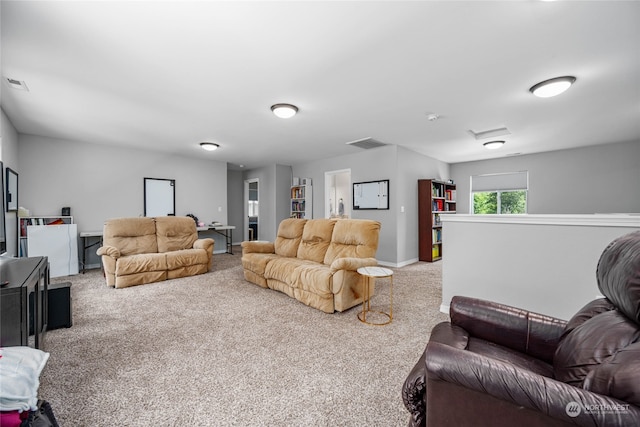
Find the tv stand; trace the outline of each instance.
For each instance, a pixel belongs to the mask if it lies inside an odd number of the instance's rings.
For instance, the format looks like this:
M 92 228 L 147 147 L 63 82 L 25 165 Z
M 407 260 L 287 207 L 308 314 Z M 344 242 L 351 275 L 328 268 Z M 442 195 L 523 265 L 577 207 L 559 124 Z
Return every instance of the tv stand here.
M 14 258 L 0 256 L 0 283 L 8 283 L 0 288 L 0 347 L 11 346 L 29 346 L 39 349 L 44 349 L 44 341 L 47 328 L 48 309 L 49 264 L 46 256 L 26 258 Z M 33 301 L 31 309 L 29 302 L 30 294 Z M 33 328 L 32 337 L 30 334 L 31 324 Z

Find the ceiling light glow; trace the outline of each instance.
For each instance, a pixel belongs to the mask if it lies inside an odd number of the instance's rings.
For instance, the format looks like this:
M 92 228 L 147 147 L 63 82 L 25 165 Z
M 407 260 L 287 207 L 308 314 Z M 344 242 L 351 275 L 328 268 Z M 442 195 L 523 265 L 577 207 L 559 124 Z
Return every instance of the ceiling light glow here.
M 576 80 L 576 78 L 572 76 L 564 76 L 543 81 L 533 86 L 529 89 L 531 93 L 538 97 L 545 98 L 556 96 L 562 93 L 568 89 Z
M 277 117 L 285 119 L 292 117 L 298 112 L 298 108 L 292 104 L 281 103 L 275 104 L 271 106 L 271 110 Z
M 483 144 L 484 147 L 491 150 L 501 148 L 505 143 L 505 141 L 503 140 L 493 140 L 495 141 L 490 141 Z
M 209 151 L 214 151 L 218 149 L 219 148 L 219 144 L 214 143 L 210 142 L 201 142 L 200 145 L 204 150 Z

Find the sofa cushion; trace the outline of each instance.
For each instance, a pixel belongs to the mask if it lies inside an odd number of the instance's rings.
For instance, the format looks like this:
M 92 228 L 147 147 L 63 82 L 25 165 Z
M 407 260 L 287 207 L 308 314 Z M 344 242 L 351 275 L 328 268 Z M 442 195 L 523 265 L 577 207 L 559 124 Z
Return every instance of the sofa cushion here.
M 151 253 L 157 253 L 158 249 L 156 235 L 156 226 L 153 218 L 143 217 L 136 217 L 134 218 L 118 218 L 107 220 L 104 225 L 103 236 L 103 241 L 105 246 L 112 246 L 120 250 L 120 256 Z
M 381 223 L 370 220 L 357 220 L 337 220 L 333 230 L 332 238 L 326 253 L 324 260 L 324 264 L 330 265 L 337 258 L 346 257 L 369 258 L 375 258 L 378 245 L 378 240 Z
M 252 272 L 264 277 L 266 267 L 269 262 L 270 261 L 278 257 L 278 255 L 271 253 L 245 253 L 242 257 L 242 265 L 244 270 Z
M 165 217 L 155 217 L 156 226 L 157 242 L 158 252 L 167 252 L 193 248 L 194 243 L 198 238 L 195 221 L 189 217 L 174 217 L 169 216 Z
M 554 367 L 556 379 L 581 388 L 584 380 L 591 370 L 603 363 L 609 363 L 617 353 L 640 339 L 640 330 L 636 325 L 617 310 L 612 310 L 597 315 L 586 321 L 564 335 L 561 339 L 554 358 Z
M 286 284 L 293 285 L 294 283 L 293 273 L 297 267 L 311 263 L 310 261 L 303 260 L 296 258 L 277 257 L 268 263 L 265 270 L 265 279 L 275 279 Z
M 328 297 L 333 295 L 332 290 L 332 281 L 333 275 L 331 270 L 327 265 L 314 263 L 302 265 L 295 268 L 291 277 L 293 287 L 305 290 L 323 297 Z
M 330 243 L 334 227 L 336 221 L 329 219 L 314 219 L 307 221 L 303 229 L 302 238 L 297 251 L 297 257 L 301 259 L 313 261 L 318 263 L 322 263 Z
M 303 219 L 290 218 L 282 221 L 279 226 L 277 236 L 274 242 L 275 253 L 283 257 L 296 257 L 298 249 L 302 236 L 304 226 L 307 220 Z
M 598 262 L 596 273 L 599 290 L 626 316 L 640 326 L 640 230 L 622 236 L 616 239 L 605 248 Z
M 167 269 L 166 255 L 163 253 L 147 253 L 145 254 L 137 254 L 119 258 L 116 264 L 116 270 L 115 272 L 116 276 L 123 276 L 137 273 L 141 273 L 157 271 L 166 271 Z
M 167 270 L 174 270 L 180 268 L 199 264 L 208 265 L 209 261 L 206 251 L 202 249 L 184 249 L 165 253 L 166 255 Z

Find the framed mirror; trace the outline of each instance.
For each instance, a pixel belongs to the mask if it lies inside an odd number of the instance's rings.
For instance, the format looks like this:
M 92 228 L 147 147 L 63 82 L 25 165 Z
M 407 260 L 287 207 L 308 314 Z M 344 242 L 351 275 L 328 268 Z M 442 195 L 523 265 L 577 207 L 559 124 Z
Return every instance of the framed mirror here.
M 144 178 L 144 217 L 171 216 L 175 216 L 175 180 L 171 179 Z
M 18 211 L 18 174 L 10 168 L 6 167 L 6 212 L 14 211 Z

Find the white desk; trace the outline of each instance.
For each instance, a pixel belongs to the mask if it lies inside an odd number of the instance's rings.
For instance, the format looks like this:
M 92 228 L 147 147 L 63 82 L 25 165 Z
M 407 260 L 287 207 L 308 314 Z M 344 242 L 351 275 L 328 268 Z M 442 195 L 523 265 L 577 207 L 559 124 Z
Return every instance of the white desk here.
M 237 227 L 229 225 L 206 225 L 208 226 L 198 227 L 197 228 L 198 231 L 213 231 L 225 237 L 226 249 L 226 253 L 233 254 L 232 249 L 232 231 Z

